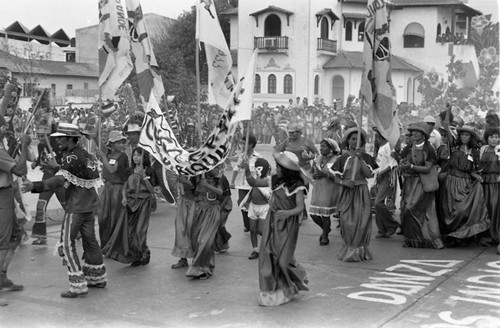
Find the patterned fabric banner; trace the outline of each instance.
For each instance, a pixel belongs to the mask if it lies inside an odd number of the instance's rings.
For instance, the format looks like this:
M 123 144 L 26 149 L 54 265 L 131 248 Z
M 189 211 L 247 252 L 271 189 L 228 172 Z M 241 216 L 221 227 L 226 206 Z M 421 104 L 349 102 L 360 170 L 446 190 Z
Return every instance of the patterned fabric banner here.
M 392 83 L 390 58 L 391 60 L 390 49 L 389 26 L 386 2 L 383 0 L 368 0 L 367 8 L 368 12 L 365 23 L 364 42 L 364 69 L 361 87 L 361 93 L 370 109 L 372 109 L 373 117 L 374 122 L 382 136 L 390 143 L 391 147 L 395 146 L 399 138 L 399 124 L 395 94 L 395 89 Z
M 101 92 L 101 96 L 103 100 L 113 100 L 118 89 L 132 71 L 133 67 L 129 51 L 130 47 L 128 21 L 125 3 L 124 0 L 99 0 L 99 38 L 98 42 L 99 64 L 100 75 L 99 76 L 99 85 Z
M 209 81 L 208 88 L 209 98 L 208 100 L 210 104 L 216 104 L 225 109 L 234 88 L 234 79 L 231 73 L 232 63 L 232 58 L 226 41 L 219 23 L 215 7 L 213 0 L 202 0 L 198 8 L 196 36 L 200 41 L 204 43 L 207 60 Z

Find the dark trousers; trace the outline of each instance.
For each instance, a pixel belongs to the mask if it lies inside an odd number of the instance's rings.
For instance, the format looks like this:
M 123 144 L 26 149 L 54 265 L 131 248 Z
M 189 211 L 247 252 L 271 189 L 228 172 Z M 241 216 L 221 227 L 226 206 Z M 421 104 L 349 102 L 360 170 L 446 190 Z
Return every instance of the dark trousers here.
M 375 220 L 379 232 L 387 235 L 391 235 L 395 233 L 399 225 L 399 224 L 394 215 L 394 201 L 396 184 L 394 183 L 391 187 L 391 178 L 392 172 L 390 171 L 381 176 L 377 185 L 377 193 L 375 199 Z
M 87 291 L 87 285 L 95 285 L 106 281 L 106 269 L 103 262 L 103 255 L 95 234 L 95 215 L 92 211 L 85 213 L 66 213 L 64 219 L 61 230 L 61 237 L 59 249 L 59 253 L 63 258 L 63 264 L 67 265 L 70 285 L 70 291 L 81 293 Z M 80 264 L 79 258 L 76 249 L 76 237 L 79 231 L 82 237 L 83 255 L 83 265 Z
M 245 210 L 241 210 L 242 215 L 243 219 L 244 228 L 247 230 L 251 229 L 250 228 L 249 225 L 249 221 L 248 212 Z M 249 191 L 250 190 L 238 189 L 238 204 L 242 203 L 241 202 L 245 197 Z
M 56 190 L 45 191 L 39 194 L 39 196 L 36 209 L 35 222 L 32 228 L 32 238 L 46 238 L 46 212 L 47 206 L 54 193 L 65 211 L 65 188 L 60 188 Z M 45 180 L 54 176 L 54 174 L 50 173 L 44 173 L 42 179 Z

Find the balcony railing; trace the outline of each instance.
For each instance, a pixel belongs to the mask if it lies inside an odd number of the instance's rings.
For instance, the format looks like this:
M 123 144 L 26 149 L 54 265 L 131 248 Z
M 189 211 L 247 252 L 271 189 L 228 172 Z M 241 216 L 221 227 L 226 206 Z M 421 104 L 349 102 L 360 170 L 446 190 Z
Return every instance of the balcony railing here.
M 273 50 L 287 50 L 289 46 L 288 43 L 288 37 L 286 36 L 277 36 L 275 37 L 254 37 L 254 49 Z
M 337 42 L 336 40 L 332 40 L 319 38 L 317 40 L 317 49 L 318 51 L 322 51 L 334 53 L 337 53 Z

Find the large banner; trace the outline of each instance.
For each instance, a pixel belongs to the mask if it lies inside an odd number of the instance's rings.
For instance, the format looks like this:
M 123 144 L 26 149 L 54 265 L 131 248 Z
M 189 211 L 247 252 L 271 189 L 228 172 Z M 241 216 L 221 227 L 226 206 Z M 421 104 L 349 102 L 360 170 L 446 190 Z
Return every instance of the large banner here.
M 368 12 L 365 23 L 364 42 L 364 68 L 361 87 L 361 93 L 364 98 L 365 102 L 372 111 L 374 123 L 384 138 L 394 147 L 399 139 L 399 122 L 397 112 L 397 106 L 395 94 L 395 89 L 392 83 L 390 59 L 391 61 L 388 17 L 386 3 L 382 0 L 368 0 L 367 8 Z
M 99 86 L 101 93 L 101 98 L 105 101 L 115 99 L 115 93 L 132 71 L 133 67 L 130 53 L 129 29 L 128 24 L 127 12 L 124 0 L 99 0 L 99 38 L 98 43 L 99 65 Z
M 199 4 L 197 19 L 196 38 L 204 43 L 207 60 L 208 70 L 208 100 L 210 104 L 218 104 L 221 108 L 226 108 L 234 87 L 234 79 L 231 73 L 232 63 L 232 58 L 227 44 L 218 20 L 215 5 L 213 0 L 202 0 Z

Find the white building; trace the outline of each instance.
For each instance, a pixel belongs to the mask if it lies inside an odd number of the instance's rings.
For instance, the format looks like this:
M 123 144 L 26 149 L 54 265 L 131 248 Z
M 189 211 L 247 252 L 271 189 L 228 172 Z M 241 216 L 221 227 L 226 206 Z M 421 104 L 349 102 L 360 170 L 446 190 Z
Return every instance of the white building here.
M 337 99 L 344 104 L 349 95 L 358 96 L 361 82 L 364 21 L 366 14 L 366 0 L 255 0 L 239 2 L 238 8 L 228 10 L 223 13 L 230 16 L 230 48 L 238 63 L 248 63 L 254 48 L 259 50 L 256 74 L 254 100 L 257 105 L 267 101 L 271 106 L 287 104 L 289 99 L 308 97 L 310 104 L 315 97 L 323 98 L 328 105 Z M 397 95 L 397 102 L 419 103 L 415 82 L 418 76 L 432 70 L 446 77 L 446 66 L 452 55 L 468 64 L 467 75 L 463 82 L 469 84 L 477 82 L 478 70 L 477 60 L 473 45 L 455 45 L 453 41 L 438 41 L 437 35 L 463 33 L 466 37 L 470 30 L 471 17 L 482 14 L 459 0 L 393 0 L 389 10 L 392 50 L 392 77 Z M 244 71 L 245 67 L 234 69 Z

